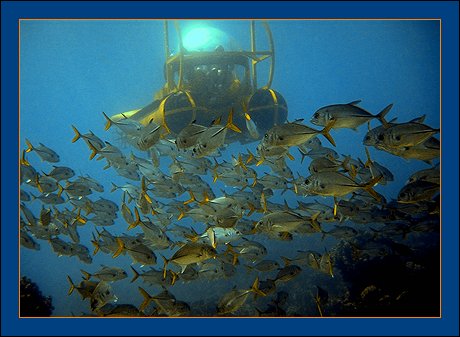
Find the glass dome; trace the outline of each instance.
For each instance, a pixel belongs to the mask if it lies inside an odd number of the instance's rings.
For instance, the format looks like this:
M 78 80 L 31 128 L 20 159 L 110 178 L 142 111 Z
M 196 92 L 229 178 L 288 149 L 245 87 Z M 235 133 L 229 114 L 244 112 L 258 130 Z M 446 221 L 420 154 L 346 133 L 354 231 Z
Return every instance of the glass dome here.
M 241 49 L 234 39 L 225 32 L 217 28 L 209 26 L 206 24 L 201 24 L 197 25 L 191 25 L 184 27 L 182 31 L 183 45 L 187 52 L 207 52 L 216 51 L 217 48 L 222 48 L 226 51 L 237 51 Z

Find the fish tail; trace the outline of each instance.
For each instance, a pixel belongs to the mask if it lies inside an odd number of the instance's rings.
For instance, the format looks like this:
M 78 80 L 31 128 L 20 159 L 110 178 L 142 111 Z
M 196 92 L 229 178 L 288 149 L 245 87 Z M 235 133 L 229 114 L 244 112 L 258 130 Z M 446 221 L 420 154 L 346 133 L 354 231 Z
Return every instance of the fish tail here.
M 144 299 L 144 300 L 140 306 L 139 309 L 139 311 L 143 311 L 149 305 L 152 300 L 152 296 L 149 295 L 146 290 L 145 291 L 142 287 L 138 287 L 139 290 Z
M 232 265 L 237 265 L 239 263 L 238 258 L 238 253 L 234 251 L 233 246 L 229 243 L 226 244 L 227 248 L 225 252 L 227 254 L 231 254 L 233 256 Z
M 257 161 L 256 166 L 260 166 L 265 160 L 266 159 L 262 156 L 259 157 L 261 158 Z
M 379 120 L 385 128 L 388 128 L 389 124 L 385 119 L 385 117 L 390 110 L 392 109 L 393 105 L 393 103 L 392 103 L 387 106 L 379 113 L 374 117 L 378 119 L 380 119 Z
M 113 192 L 117 190 L 118 188 L 119 190 L 119 186 L 118 186 L 112 182 L 111 181 L 112 187 L 112 188 L 110 192 L 112 193 Z
M 39 176 L 38 172 L 35 176 L 35 182 L 40 193 L 43 193 L 43 189 L 39 181 Z
M 247 215 L 248 216 L 252 215 L 256 210 L 256 209 L 255 205 L 250 202 L 248 202 L 248 205 L 249 211 Z
M 259 279 L 257 276 L 254 282 L 251 287 L 251 289 L 254 293 L 254 297 L 257 298 L 257 294 L 259 296 L 265 297 L 267 295 L 259 289 Z
M 302 164 L 304 160 L 307 155 L 307 153 L 304 149 L 299 147 L 298 149 L 301 155 L 301 162 Z
M 138 210 L 136 206 L 134 209 L 135 217 L 135 219 L 133 223 L 128 226 L 130 227 L 126 228 L 129 230 L 136 227 L 137 226 L 138 226 L 141 221 L 140 220 L 140 215 Z
M 75 135 L 71 142 L 73 143 L 80 139 L 81 138 L 81 134 L 73 124 L 72 126 L 73 130 L 75 134 Z
M 70 296 L 73 292 L 75 288 L 75 286 L 69 275 L 67 275 L 68 282 L 70 283 L 70 287 L 68 292 L 68 296 Z
M 30 141 L 27 139 L 25 139 L 25 141 L 27 145 L 27 149 L 24 151 L 27 152 L 27 153 L 32 151 L 33 149 L 34 151 L 34 148 Z
M 355 179 L 356 175 L 357 177 L 357 172 L 356 167 L 352 164 L 350 164 L 350 166 L 349 171 L 348 171 L 351 178 L 354 179 Z
M 100 249 L 100 247 L 98 241 L 94 240 L 91 240 L 91 242 L 95 247 L 94 252 L 93 250 L 93 255 L 96 255 L 97 253 Z
M 167 279 L 166 278 L 167 269 L 166 269 L 169 262 L 169 260 L 165 258 L 161 253 L 160 255 L 162 258 L 164 263 L 163 270 L 163 279 Z
M 91 141 L 88 141 L 87 143 L 89 147 L 92 152 L 89 159 L 92 160 L 98 152 L 97 148 L 93 145 Z
M 145 177 L 142 177 L 141 184 L 141 193 L 142 195 L 148 203 L 152 204 L 152 201 L 150 197 L 147 193 L 147 186 L 145 180 L 146 180 Z
M 192 226 L 191 231 L 194 233 L 192 234 L 186 234 L 184 235 L 185 237 L 186 238 L 192 242 L 194 242 L 198 241 L 199 237 L 200 237 L 199 234 L 195 231 L 193 227 Z
M 380 202 L 381 200 L 381 198 L 377 193 L 372 187 L 376 185 L 383 177 L 383 175 L 381 175 L 372 179 L 367 183 L 362 186 L 364 190 L 365 190 L 378 201 Z
M 92 275 L 91 274 L 87 272 L 82 269 L 80 269 L 81 273 L 84 275 L 84 279 L 87 280 L 89 280 L 90 279 Z
M 317 306 L 320 316 L 321 317 L 323 317 L 323 314 L 321 309 L 320 302 L 318 298 L 318 297 L 315 296 L 315 302 Z
M 125 248 L 125 246 L 123 242 L 120 238 L 117 238 L 116 240 L 118 245 L 118 249 L 117 250 L 112 257 L 115 258 L 119 256 L 123 251 Z
M 178 277 L 178 274 L 171 270 L 170 271 L 170 272 L 172 276 L 171 285 L 174 285 Z
M 211 200 L 206 190 L 203 193 L 203 200 L 199 203 L 201 204 L 205 204 L 209 202 Z
M 372 162 L 368 148 L 369 147 L 365 147 L 366 155 L 367 156 L 367 160 L 364 165 L 365 167 L 370 168 L 370 167 L 372 163 Z
M 30 166 L 30 164 L 25 157 L 26 150 L 24 150 L 23 149 L 22 154 L 20 162 L 21 164 L 26 166 Z
M 106 131 L 110 128 L 113 123 L 113 121 L 104 113 L 106 112 L 102 112 L 104 116 L 107 121 L 106 125 L 105 126 L 105 131 Z
M 83 224 L 86 224 L 87 220 L 88 219 L 86 219 L 82 216 L 81 215 L 81 208 L 79 208 L 77 214 L 76 219 L 75 217 L 75 221 L 77 221 Z
M 321 133 L 335 148 L 336 144 L 334 140 L 330 134 L 329 132 L 335 124 L 336 120 L 331 120 L 320 133 Z
M 247 171 L 248 170 L 247 167 L 244 162 L 243 162 L 241 153 L 239 153 L 238 158 L 238 165 L 242 168 L 243 168 L 244 171 Z
M 179 212 L 178 219 L 176 220 L 181 220 L 185 215 L 185 211 L 181 208 L 177 207 L 177 209 L 178 209 L 180 213 Z
M 282 256 L 280 256 L 283 261 L 285 265 L 285 267 L 290 265 L 292 261 L 292 260 L 286 257 Z
M 140 275 L 134 268 L 133 266 L 130 266 L 133 271 L 134 275 L 134 276 L 130 282 L 131 283 L 133 283 Z
M 196 199 L 192 191 L 188 191 L 188 192 L 190 195 L 190 199 L 189 199 L 182 204 L 186 205 L 195 201 L 196 201 Z
M 321 225 L 317 220 L 321 212 L 316 212 L 310 219 L 311 227 L 317 231 L 318 232 L 324 233 L 321 227 Z
M 242 131 L 234 124 L 233 123 L 233 108 L 232 108 L 229 113 L 227 123 L 225 127 L 225 128 L 230 129 L 236 132 L 241 133 Z
M 246 160 L 246 164 L 248 164 L 253 160 L 255 160 L 255 157 L 253 153 L 248 149 L 247 148 L 248 155 L 249 155 L 247 159 Z

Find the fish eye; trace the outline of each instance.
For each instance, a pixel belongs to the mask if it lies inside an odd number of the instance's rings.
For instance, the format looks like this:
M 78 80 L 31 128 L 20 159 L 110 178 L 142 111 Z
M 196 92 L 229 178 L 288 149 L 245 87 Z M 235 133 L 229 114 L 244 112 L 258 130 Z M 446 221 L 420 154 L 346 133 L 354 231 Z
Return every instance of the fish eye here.
M 318 118 L 319 117 L 319 113 L 316 112 L 313 116 L 314 118 Z
M 370 140 L 370 136 L 368 135 L 366 135 L 365 138 L 365 140 Z
M 266 135 L 263 137 L 267 139 L 269 136 L 268 134 L 264 134 Z
M 305 185 L 306 183 L 307 185 L 310 184 L 310 180 L 308 179 L 306 179 L 305 181 Z
M 384 139 L 384 138 L 383 134 L 379 134 L 377 138 L 379 139 L 377 140 L 383 141 Z

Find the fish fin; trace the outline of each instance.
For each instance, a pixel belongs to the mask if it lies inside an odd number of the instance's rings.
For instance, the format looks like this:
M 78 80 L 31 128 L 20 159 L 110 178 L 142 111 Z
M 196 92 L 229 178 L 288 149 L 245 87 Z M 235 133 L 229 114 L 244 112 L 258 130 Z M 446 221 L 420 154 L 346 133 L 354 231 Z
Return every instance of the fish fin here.
M 100 248 L 99 243 L 95 240 L 91 240 L 91 242 L 95 247 L 94 252 L 93 250 L 93 255 L 96 255 Z
M 106 112 L 102 112 L 104 116 L 107 121 L 107 122 L 105 126 L 105 130 L 106 132 L 109 128 L 110 130 L 110 128 L 113 123 L 113 121 L 104 113 Z
M 39 175 L 38 172 L 35 176 L 35 182 L 40 193 L 43 193 L 43 190 L 41 185 L 39 181 Z
M 163 271 L 163 279 L 166 279 L 166 275 L 167 269 L 166 269 L 169 262 L 169 260 L 165 258 L 162 254 L 159 254 L 162 258 L 164 262 Z
M 84 275 L 84 279 L 87 280 L 89 280 L 91 277 L 93 275 L 87 272 L 82 269 L 80 269 L 81 273 Z
M 234 112 L 232 107 L 229 113 L 227 123 L 225 127 L 225 128 L 230 129 L 238 133 L 239 133 L 243 132 L 234 124 L 233 123 L 233 114 Z
M 190 199 L 186 200 L 188 201 L 183 202 L 184 205 L 186 205 L 195 201 L 196 201 L 196 199 L 192 191 L 188 191 L 188 192 L 190 195 Z
M 372 162 L 368 148 L 369 147 L 365 147 L 365 148 L 367 159 L 366 163 L 364 165 L 365 167 L 370 168 L 372 163 Z
M 93 145 L 91 141 L 88 141 L 87 143 L 89 147 L 92 152 L 89 158 L 91 160 L 93 159 L 98 152 L 98 151 L 94 145 Z
M 117 251 L 113 254 L 112 258 L 116 258 L 117 257 L 122 253 L 125 248 L 123 241 L 119 238 L 116 239 L 118 246 L 118 247 Z
M 136 206 L 134 209 L 135 217 L 135 219 L 133 223 L 129 225 L 130 226 L 126 229 L 129 230 L 136 227 L 137 226 L 138 226 L 141 221 L 140 220 L 140 215 L 138 210 Z
M 322 212 L 318 211 L 310 218 L 311 227 L 317 231 L 318 232 L 324 233 L 319 222 L 318 223 L 317 219 L 321 213 Z
M 303 149 L 302 150 L 299 146 L 298 149 L 301 155 L 301 163 L 303 163 L 304 159 L 307 155 L 307 151 L 306 153 Z
M 314 296 L 316 297 L 314 299 L 318 309 L 320 316 L 321 317 L 323 317 L 323 314 L 321 309 L 320 302 L 318 296 Z
M 259 279 L 257 276 L 251 287 L 251 289 L 254 293 L 256 298 L 257 298 L 257 295 L 264 297 L 267 295 L 259 289 Z
M 139 308 L 139 311 L 144 311 L 148 305 L 149 305 L 153 298 L 153 297 L 148 294 L 147 291 L 142 288 L 143 287 L 138 287 L 139 290 L 144 299 L 144 300 L 141 304 Z
M 384 127 L 384 128 L 388 128 L 389 126 L 388 122 L 385 119 L 385 117 L 390 110 L 392 109 L 393 105 L 393 103 L 392 103 L 387 106 L 380 112 L 374 117 L 380 120 L 378 121 L 380 121 Z
M 289 259 L 289 258 L 282 256 L 280 256 L 283 261 L 285 265 L 285 267 L 290 265 L 292 261 L 292 260 Z
M 72 139 L 72 143 L 73 143 L 80 139 L 81 138 L 81 134 L 80 133 L 74 125 L 72 125 L 73 130 L 75 134 L 74 138 Z
M 252 203 L 248 202 L 248 205 L 249 211 L 247 215 L 248 216 L 252 215 L 256 209 L 255 207 Z
M 350 105 L 354 105 L 355 106 L 359 104 L 362 100 L 357 100 L 353 101 L 347 104 Z
M 260 197 L 261 205 L 264 212 L 265 213 L 267 213 L 267 203 L 265 195 L 265 194 L 262 190 Z
M 379 175 L 381 176 L 375 177 L 368 182 L 366 184 L 362 185 L 363 189 L 365 190 L 378 201 L 380 202 L 381 201 L 381 197 L 378 195 L 376 191 L 371 188 L 376 185 L 383 177 L 383 175 Z
M 27 145 L 27 149 L 24 151 L 27 153 L 32 151 L 33 149 L 34 151 L 34 148 L 30 141 L 27 139 L 25 139 L 26 145 Z
M 83 224 L 86 224 L 87 220 L 86 218 L 85 220 L 85 218 L 81 216 L 81 208 L 79 208 L 77 214 L 76 219 L 75 217 L 75 221 L 77 221 Z
M 421 116 L 413 119 L 410 121 L 408 122 L 411 123 L 423 123 L 426 117 L 426 114 L 425 114 Z
M 255 157 L 253 153 L 248 149 L 247 150 L 247 151 L 249 155 L 246 161 L 246 164 L 248 164 L 253 160 L 255 160 Z
M 335 219 L 337 215 L 337 213 L 338 205 L 336 197 L 334 196 L 333 198 L 334 202 L 333 215 Z
M 357 177 L 357 172 L 356 167 L 352 164 L 351 163 L 350 167 L 349 171 L 348 171 L 351 178 L 354 179 L 355 179 L 356 175 Z
M 247 270 L 247 272 L 251 272 L 254 271 L 254 267 L 248 265 L 244 265 Z
M 69 275 L 67 275 L 68 282 L 70 283 L 70 287 L 68 292 L 68 296 L 70 296 L 73 292 L 75 288 L 75 285 Z
M 177 220 L 181 220 L 185 215 L 185 214 L 184 210 L 178 207 L 177 208 L 179 211 L 180 212 L 178 216 Z
M 131 283 L 133 283 L 136 279 L 137 281 L 137 278 L 141 275 L 131 266 L 130 266 L 133 271 L 134 275 L 134 276 L 130 282 Z
M 336 122 L 336 120 L 331 120 L 333 121 L 328 122 L 324 129 L 320 131 L 320 132 L 335 148 L 336 144 L 334 140 L 330 134 L 329 132 L 332 128 Z
M 25 157 L 26 150 L 23 150 L 22 153 L 21 159 L 20 163 L 23 165 L 28 166 L 30 166 L 30 164 Z

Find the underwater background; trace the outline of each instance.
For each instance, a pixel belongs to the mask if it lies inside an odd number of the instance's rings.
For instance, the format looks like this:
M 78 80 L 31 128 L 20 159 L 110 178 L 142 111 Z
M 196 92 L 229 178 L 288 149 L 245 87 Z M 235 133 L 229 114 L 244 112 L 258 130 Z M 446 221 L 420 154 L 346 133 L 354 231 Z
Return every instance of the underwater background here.
M 110 115 L 142 107 L 152 102 L 154 92 L 164 84 L 163 71 L 164 58 L 162 21 L 71 21 L 23 20 L 20 28 L 20 150 L 25 149 L 25 137 L 35 144 L 40 142 L 56 151 L 61 157 L 59 165 L 71 167 L 78 175 L 88 174 L 105 186 L 105 192 L 95 194 L 120 204 L 121 192 L 110 192 L 112 182 L 120 186 L 128 181 L 111 169 L 104 170 L 105 161 L 89 160 L 90 151 L 82 141 L 71 143 L 74 134 L 71 125 L 86 133 L 89 129 L 103 139 L 117 145 L 121 143 L 119 136 L 114 130 L 104 131 L 105 120 L 102 111 Z M 304 118 L 307 125 L 314 112 L 322 106 L 361 100 L 360 106 L 375 115 L 390 103 L 394 104 L 386 120 L 396 117 L 400 123 L 426 114 L 424 123 L 434 128 L 440 128 L 439 37 L 439 21 L 314 21 L 270 21 L 276 52 L 275 76 L 271 86 L 285 97 L 289 108 L 288 121 Z M 69 286 L 66 276 L 70 275 L 74 281 L 80 280 L 80 268 L 93 273 L 102 264 L 124 268 L 129 277 L 111 284 L 119 302 L 139 305 L 143 300 L 137 288 L 140 284 L 151 294 L 159 292 L 161 287 L 142 284 L 140 279 L 131 285 L 130 256 L 120 256 L 116 259 L 99 251 L 90 266 L 73 257 L 57 257 L 47 241 L 38 240 L 40 251 L 21 248 L 20 273 L 36 282 L 44 294 L 52 296 L 55 315 L 62 316 L 90 313 L 88 301 L 82 301 L 79 295 L 67 295 Z M 330 299 L 344 296 L 347 288 L 338 269 L 334 278 L 302 266 L 301 275 L 276 288 L 289 293 L 287 315 L 318 316 L 313 296 L 316 285 L 328 290 Z M 199 280 L 183 284 L 179 282 L 168 289 L 179 299 L 188 303 L 195 314 L 212 314 L 217 301 L 236 284 L 238 288 L 249 288 L 258 273 L 248 274 L 244 266 L 238 266 L 237 273 L 231 278 L 219 280 Z M 389 201 L 395 198 L 413 172 L 431 167 L 422 161 L 406 160 L 370 147 L 371 157 L 389 169 L 394 174 L 394 181 L 374 188 Z M 297 250 L 315 250 L 319 252 L 335 247 L 341 241 L 331 236 L 322 240 L 321 235 L 295 236 L 293 241 L 279 241 L 256 235 L 252 237 L 267 248 L 267 258 L 276 259 L 281 264 L 280 256 L 294 257 Z M 362 124 L 358 130 L 340 129 L 331 131 L 338 153 L 366 160 L 363 139 L 368 127 Z M 213 21 L 200 22 L 228 32 L 245 50 L 249 48 L 249 23 L 244 21 Z M 293 210 L 297 201 L 309 202 L 315 200 L 330 204 L 331 198 L 296 196 L 291 190 L 282 195 L 276 192 L 270 201 L 282 204 L 285 199 Z M 436 316 L 439 311 L 438 287 L 430 282 L 425 294 L 433 307 L 422 314 Z M 287 161 L 290 168 L 304 177 L 308 175 L 308 159 L 301 163 L 299 151 L 291 149 L 295 161 Z M 78 228 L 81 242 L 92 251 L 91 240 L 95 225 L 89 223 Z M 248 147 L 254 153 L 257 142 L 245 145 L 233 144 L 223 150 L 223 156 L 228 159 L 230 154 L 244 153 Z M 48 172 L 52 167 L 32 153 L 26 158 L 37 171 Z M 127 224 L 119 214 L 115 225 L 106 228 L 113 233 L 127 233 Z M 256 305 L 250 299 L 242 314 L 255 315 L 254 306 L 264 308 L 264 300 Z M 37 217 L 40 212 L 41 201 L 26 202 Z M 161 169 L 167 173 L 170 160 L 161 159 Z M 439 241 L 439 232 L 429 237 L 434 247 Z M 418 312 L 398 312 L 394 315 L 417 315 Z M 22 184 L 22 190 L 36 192 L 33 188 Z M 260 167 L 257 172 L 268 172 L 268 168 Z M 125 145 L 122 151 L 128 153 L 132 150 Z M 161 257 L 157 256 L 159 270 L 162 265 Z M 213 189 L 217 192 L 223 187 L 221 183 Z M 184 27 L 195 22 L 180 22 Z M 377 126 L 379 121 L 373 120 L 370 125 Z M 395 272 L 390 278 L 402 277 Z M 206 179 L 212 185 L 212 175 Z

